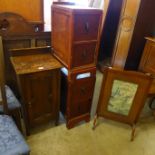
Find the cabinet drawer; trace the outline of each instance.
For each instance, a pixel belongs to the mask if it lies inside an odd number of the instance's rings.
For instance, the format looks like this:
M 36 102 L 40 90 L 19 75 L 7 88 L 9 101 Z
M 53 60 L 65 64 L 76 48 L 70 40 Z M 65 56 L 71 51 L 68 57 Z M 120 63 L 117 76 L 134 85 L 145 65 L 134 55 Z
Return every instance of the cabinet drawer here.
M 78 41 L 91 40 L 97 40 L 98 32 L 99 27 L 100 19 L 101 14 L 75 14 L 74 17 L 74 41 Z
M 80 110 L 79 108 L 80 112 L 80 115 L 88 113 L 90 113 L 91 105 L 92 99 L 90 99 L 79 103 L 80 105 Z
M 76 81 L 74 85 L 73 92 L 73 100 L 76 101 L 82 101 L 92 98 L 94 89 L 95 82 L 95 78 L 87 78 L 85 79 L 81 79 Z
M 73 55 L 72 64 L 73 67 L 76 67 L 89 64 L 94 63 L 95 56 L 96 42 L 91 43 L 74 45 L 72 55 Z
M 71 118 L 72 118 L 88 113 L 90 113 L 91 103 L 92 100 L 90 98 L 89 100 L 81 101 L 82 102 L 75 101 L 74 104 L 71 105 L 70 110 L 70 114 Z

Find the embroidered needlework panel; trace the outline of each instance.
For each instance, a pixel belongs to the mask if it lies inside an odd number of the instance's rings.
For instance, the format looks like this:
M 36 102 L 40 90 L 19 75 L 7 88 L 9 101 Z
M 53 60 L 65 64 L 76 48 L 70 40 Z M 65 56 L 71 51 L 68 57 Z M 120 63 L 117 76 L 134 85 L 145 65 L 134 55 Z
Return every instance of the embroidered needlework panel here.
M 135 95 L 137 91 L 138 85 L 133 83 L 132 83 L 118 80 L 114 80 L 113 82 L 111 94 L 109 101 L 108 107 L 108 111 L 119 114 L 127 116 L 128 115 L 132 105 Z

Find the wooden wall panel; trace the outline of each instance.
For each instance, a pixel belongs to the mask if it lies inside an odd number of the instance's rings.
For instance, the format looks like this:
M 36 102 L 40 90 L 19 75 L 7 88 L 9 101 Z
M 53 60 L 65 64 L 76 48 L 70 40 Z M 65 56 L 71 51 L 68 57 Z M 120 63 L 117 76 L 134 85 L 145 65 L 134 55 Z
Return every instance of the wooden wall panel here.
M 17 0 L 0 0 L 0 12 L 13 12 L 19 14 L 29 21 L 43 22 L 43 0 L 19 0 L 21 1 Z

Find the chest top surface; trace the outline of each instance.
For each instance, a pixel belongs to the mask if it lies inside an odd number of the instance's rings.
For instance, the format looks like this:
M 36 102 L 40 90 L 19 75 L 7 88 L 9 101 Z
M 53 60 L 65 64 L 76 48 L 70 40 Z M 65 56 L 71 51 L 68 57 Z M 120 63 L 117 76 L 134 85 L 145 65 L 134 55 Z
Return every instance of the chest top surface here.
M 102 13 L 102 10 L 97 8 L 88 7 L 84 6 L 72 5 L 52 5 L 52 9 L 58 9 L 59 10 L 66 11 L 74 13 L 89 13 L 87 12 L 96 13 Z
M 33 55 L 19 56 L 15 56 L 10 58 L 13 66 L 17 75 L 22 74 L 34 73 L 37 72 L 51 70 L 60 68 L 63 66 L 49 53 L 45 53 L 47 54 L 37 54 Z

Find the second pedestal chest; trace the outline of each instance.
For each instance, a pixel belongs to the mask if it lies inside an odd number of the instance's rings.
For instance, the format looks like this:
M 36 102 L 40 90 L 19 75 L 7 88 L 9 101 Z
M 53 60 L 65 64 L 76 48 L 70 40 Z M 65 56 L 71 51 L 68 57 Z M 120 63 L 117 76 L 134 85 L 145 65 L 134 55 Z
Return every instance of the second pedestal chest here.
M 52 42 L 53 52 L 56 57 L 61 61 L 66 68 L 71 69 L 75 69 L 78 67 L 90 67 L 95 66 L 98 53 L 97 51 L 98 47 L 99 33 L 101 22 L 102 11 L 98 9 L 90 8 L 82 8 L 77 6 L 53 5 L 52 8 Z

